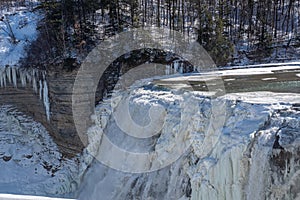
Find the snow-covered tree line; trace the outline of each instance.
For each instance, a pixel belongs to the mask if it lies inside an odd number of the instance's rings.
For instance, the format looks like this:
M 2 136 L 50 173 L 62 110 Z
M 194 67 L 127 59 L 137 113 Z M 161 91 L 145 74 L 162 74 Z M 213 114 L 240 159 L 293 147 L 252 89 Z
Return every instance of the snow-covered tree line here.
M 152 26 L 164 27 L 182 32 L 190 37 L 198 40 L 210 53 L 215 61 L 220 65 L 227 63 L 233 57 L 234 49 L 239 50 L 240 45 L 249 52 L 263 52 L 264 56 L 268 56 L 277 46 L 290 46 L 299 47 L 299 24 L 300 0 L 189 0 L 59 0 L 44 0 L 39 8 L 45 9 L 47 17 L 43 26 L 45 39 L 49 44 L 44 44 L 49 50 L 53 54 L 68 56 L 76 49 L 78 54 L 88 50 L 97 42 L 116 33 L 135 27 Z M 51 47 L 56 46 L 56 51 Z

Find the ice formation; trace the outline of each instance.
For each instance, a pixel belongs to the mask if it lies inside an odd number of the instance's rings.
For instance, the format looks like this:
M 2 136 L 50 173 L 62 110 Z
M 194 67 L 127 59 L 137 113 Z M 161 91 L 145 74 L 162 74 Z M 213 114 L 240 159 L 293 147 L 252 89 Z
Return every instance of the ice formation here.
M 221 96 L 213 100 L 205 93 L 197 92 L 186 92 L 175 90 L 162 90 L 150 84 L 146 86 L 132 89 L 128 92 L 116 94 L 115 99 L 107 100 L 99 105 L 93 118 L 97 124 L 88 131 L 89 141 L 88 152 L 97 156 L 100 145 L 103 141 L 103 133 L 117 146 L 129 152 L 146 152 L 171 147 L 180 134 L 190 134 L 185 138 L 191 140 L 191 146 L 176 162 L 162 169 L 148 173 L 132 174 L 113 169 L 95 159 L 81 184 L 79 199 L 96 199 L 100 196 L 104 199 L 188 199 L 196 200 L 219 199 L 293 199 L 300 198 L 299 188 L 300 174 L 300 138 L 299 133 L 300 127 L 299 94 L 285 94 L 266 92 L 244 93 Z M 112 114 L 121 101 L 117 100 L 129 94 L 130 98 L 129 106 L 132 114 L 132 119 L 142 125 L 149 123 L 149 118 L 145 114 L 150 107 L 158 104 L 164 107 L 167 112 L 161 132 L 158 136 L 143 140 L 130 137 L 119 128 Z M 219 120 L 221 116 L 225 117 L 223 125 L 215 127 L 214 135 L 209 134 L 208 129 L 212 124 L 212 118 Z M 220 112 L 212 113 L 212 102 L 217 100 Z M 138 167 L 149 165 L 137 159 L 134 165 Z M 167 148 L 163 156 L 168 157 L 173 148 Z M 112 160 L 118 159 L 120 155 L 116 155 Z M 124 166 L 130 166 L 126 162 Z M 127 118 L 123 120 L 131 120 Z
M 166 75 L 176 74 L 178 73 L 183 74 L 184 72 L 184 66 L 185 68 L 183 60 L 177 60 L 175 61 L 171 64 L 166 65 L 165 74 Z M 194 72 L 198 71 L 198 68 L 196 67 L 194 67 Z
M 47 81 L 46 76 L 46 72 L 44 71 L 40 71 L 36 69 L 26 69 L 12 66 L 12 67 L 8 66 L 6 67 L 0 67 L 0 88 L 11 87 L 16 87 L 14 88 L 23 87 L 21 88 L 28 87 L 32 87 L 33 90 L 36 94 L 39 90 L 39 95 L 41 100 L 43 100 L 43 102 L 48 121 L 49 119 L 50 121 L 50 108 L 49 93 Z
M 48 94 L 48 87 L 47 82 L 46 80 L 42 81 L 44 82 L 43 89 L 43 102 L 45 107 L 47 119 L 49 122 L 50 118 L 50 104 Z

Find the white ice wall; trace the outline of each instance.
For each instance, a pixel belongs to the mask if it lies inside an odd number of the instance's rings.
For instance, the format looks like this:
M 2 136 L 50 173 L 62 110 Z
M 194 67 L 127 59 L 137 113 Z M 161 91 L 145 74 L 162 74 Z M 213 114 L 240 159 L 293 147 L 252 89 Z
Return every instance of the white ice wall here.
M 178 91 L 158 91 L 138 88 L 130 91 L 131 98 L 130 105 L 132 112 L 132 119 L 139 121 L 147 121 L 144 108 L 158 103 L 166 109 L 165 123 L 160 136 L 152 148 L 159 149 L 169 145 L 182 134 L 189 133 L 192 140 L 191 149 L 179 160 L 166 169 L 152 172 L 148 174 L 130 174 L 119 172 L 101 165 L 92 165 L 87 174 L 82 184 L 87 186 L 80 192 L 80 197 L 90 198 L 102 195 L 108 199 L 123 199 L 127 197 L 147 199 L 190 199 L 195 200 L 222 199 L 287 199 L 289 185 L 296 185 L 297 180 L 300 180 L 300 172 L 291 172 L 283 182 L 284 187 L 279 190 L 281 184 L 273 182 L 269 179 L 272 175 L 280 179 L 278 174 L 271 172 L 271 160 L 273 147 L 278 129 L 293 123 L 294 137 L 292 141 L 296 138 L 300 139 L 299 128 L 299 114 L 284 115 L 280 118 L 275 114 L 282 110 L 291 110 L 293 103 L 282 103 L 282 95 L 264 92 L 253 94 L 228 95 L 217 99 L 219 110 L 225 110 L 225 124 L 214 131 L 219 132 L 213 136 L 207 135 L 206 129 L 211 126 L 211 101 L 200 93 L 196 92 L 185 93 Z M 88 132 L 90 144 L 89 148 L 92 154 L 97 154 L 103 131 L 110 135 L 110 139 L 117 145 L 137 151 L 151 147 L 151 143 L 141 140 L 137 144 L 121 134 L 114 121 L 112 113 L 119 101 L 112 103 L 108 101 L 99 105 L 94 119 L 97 125 Z M 187 189 L 186 180 L 190 180 L 192 189 L 191 196 L 186 195 Z M 143 161 L 138 160 L 135 166 L 141 166 Z M 291 99 L 295 102 L 297 94 L 293 94 Z M 215 112 L 214 117 L 221 116 L 222 113 Z M 104 188 L 109 189 L 109 193 L 105 196 Z M 258 102 L 257 96 L 261 96 L 262 103 Z M 255 98 L 255 102 L 250 102 L 251 98 Z M 130 121 L 124 124 L 131 125 Z M 170 156 L 167 151 L 165 156 Z M 183 130 L 179 127 L 187 127 Z M 121 96 L 125 94 L 117 94 Z

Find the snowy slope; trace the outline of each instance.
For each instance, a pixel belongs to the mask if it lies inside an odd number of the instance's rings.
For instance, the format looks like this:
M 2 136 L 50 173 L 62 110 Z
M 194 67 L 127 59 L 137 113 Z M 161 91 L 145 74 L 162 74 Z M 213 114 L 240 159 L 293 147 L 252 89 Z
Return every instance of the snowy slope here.
M 58 148 L 43 126 L 24 114 L 17 111 L 14 107 L 8 106 L 1 106 L 0 111 L 0 193 L 36 195 L 51 196 L 67 196 L 76 189 L 82 172 L 80 171 L 78 162 L 83 164 L 82 169 L 85 169 L 83 160 L 82 162 L 78 156 L 70 160 L 63 158 L 59 152 Z
M 25 47 L 27 46 L 37 38 L 37 22 L 41 19 L 42 15 L 40 13 L 31 11 L 32 4 L 36 4 L 36 1 L 31 1 L 31 6 L 27 5 L 21 6 L 17 5 L 13 6 L 8 9 L 3 9 L 5 8 L 0 9 L 0 17 L 3 19 L 0 22 L 0 66 L 11 65 L 17 65 L 20 59 L 26 56 Z M 14 43 L 11 36 L 12 32 L 16 39 Z

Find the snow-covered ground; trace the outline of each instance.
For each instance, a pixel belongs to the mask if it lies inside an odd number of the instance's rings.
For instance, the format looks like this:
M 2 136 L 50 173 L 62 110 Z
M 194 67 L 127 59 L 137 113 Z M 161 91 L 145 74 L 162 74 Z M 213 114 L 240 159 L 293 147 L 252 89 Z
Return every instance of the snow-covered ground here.
M 32 6 L 38 2 L 36 1 L 27 1 L 27 4 L 21 6 L 17 3 L 7 9 L 0 9 L 0 19 L 1 17 L 0 26 L 0 67 L 8 65 L 18 65 L 19 60 L 27 55 L 26 54 L 25 47 L 27 46 L 37 38 L 37 25 L 42 16 L 41 13 L 35 12 L 32 11 Z M 15 37 L 15 42 L 13 38 L 13 37 Z
M 0 199 L 5 200 L 36 200 L 34 199 L 41 200 L 72 200 L 74 199 L 60 198 L 50 197 L 38 196 L 22 195 L 5 194 L 0 194 Z
M 83 165 L 84 162 L 78 157 L 73 158 L 72 160 L 66 159 L 59 152 L 58 148 L 44 127 L 29 117 L 20 112 L 15 108 L 11 106 L 1 106 L 0 111 L 0 193 L 33 195 L 56 196 L 67 196 L 77 188 L 81 174 L 78 163 L 82 163 L 82 169 L 86 169 Z

